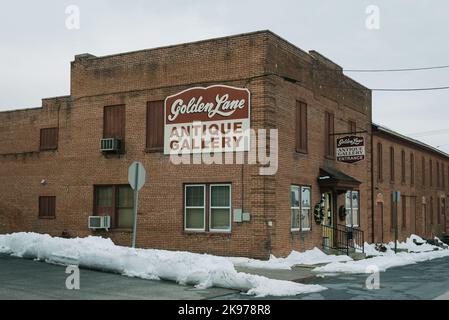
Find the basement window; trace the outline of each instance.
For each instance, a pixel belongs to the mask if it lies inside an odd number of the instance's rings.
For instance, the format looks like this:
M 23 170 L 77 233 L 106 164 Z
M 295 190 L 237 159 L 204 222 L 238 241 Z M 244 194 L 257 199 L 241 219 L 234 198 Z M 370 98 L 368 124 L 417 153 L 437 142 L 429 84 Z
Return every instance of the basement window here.
M 39 218 L 42 219 L 54 219 L 55 217 L 56 201 L 56 197 L 54 196 L 40 196 L 39 199 Z

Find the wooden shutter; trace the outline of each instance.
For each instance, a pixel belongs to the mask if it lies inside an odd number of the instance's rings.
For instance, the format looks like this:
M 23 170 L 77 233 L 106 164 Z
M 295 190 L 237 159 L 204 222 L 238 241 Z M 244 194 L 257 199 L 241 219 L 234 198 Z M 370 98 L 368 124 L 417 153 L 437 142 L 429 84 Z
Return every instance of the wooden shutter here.
M 351 134 L 355 134 L 357 131 L 356 122 L 354 121 L 350 121 L 352 120 L 348 121 L 348 129 Z
M 326 152 L 326 156 L 329 157 L 333 158 L 335 155 L 335 138 L 333 134 L 334 134 L 334 114 L 330 113 L 331 112 L 326 112 L 325 115 L 325 134 Z
M 56 197 L 54 196 L 43 196 L 39 197 L 39 217 L 42 218 L 54 218 L 55 216 Z
M 433 164 L 431 158 L 429 161 L 429 183 L 432 188 L 433 185 Z
M 153 101 L 147 103 L 147 112 L 146 145 L 147 150 L 161 150 L 164 145 L 164 105 L 163 101 Z
M 377 155 L 378 173 L 378 181 L 381 182 L 383 181 L 383 154 L 382 145 L 383 144 L 379 143 L 377 145 Z
M 392 147 L 390 147 L 390 181 L 393 182 L 395 181 L 395 161 L 394 148 Z
M 296 151 L 299 152 L 303 152 L 303 153 L 307 152 L 308 146 L 308 139 L 307 135 L 308 131 L 307 126 L 307 104 L 304 103 L 297 100 L 296 105 L 296 124 L 295 122 L 296 130 Z
M 45 150 L 56 150 L 58 147 L 58 132 L 59 132 L 58 128 L 45 128 L 40 130 L 40 150 L 44 151 Z
M 115 106 L 108 106 L 104 108 L 104 121 L 103 134 L 103 138 L 114 138 L 124 140 L 125 136 L 125 105 L 117 105 Z
M 406 166 L 406 161 L 405 156 L 406 158 L 405 152 L 403 149 L 401 152 L 401 182 L 404 183 L 406 182 L 406 171 L 405 164 Z
M 415 158 L 413 153 L 411 153 L 410 158 L 410 170 L 411 168 L 410 175 L 410 181 L 411 185 L 414 185 L 415 181 Z

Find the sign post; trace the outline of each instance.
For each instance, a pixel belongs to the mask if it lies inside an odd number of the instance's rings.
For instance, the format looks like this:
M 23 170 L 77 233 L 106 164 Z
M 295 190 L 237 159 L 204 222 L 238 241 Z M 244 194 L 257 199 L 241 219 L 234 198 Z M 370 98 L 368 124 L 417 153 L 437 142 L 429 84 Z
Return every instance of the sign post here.
M 401 193 L 398 191 L 394 191 L 393 196 L 393 200 L 394 206 L 393 211 L 394 209 L 395 225 L 395 253 L 397 253 L 398 232 L 398 221 L 397 210 L 397 206 L 401 199 Z
M 138 195 L 139 191 L 143 186 L 145 182 L 146 176 L 146 172 L 143 166 L 140 162 L 135 161 L 129 168 L 128 173 L 128 181 L 131 187 L 135 193 L 133 213 L 134 213 L 133 231 L 132 244 L 132 248 L 135 248 L 136 242 L 137 221 L 138 203 Z

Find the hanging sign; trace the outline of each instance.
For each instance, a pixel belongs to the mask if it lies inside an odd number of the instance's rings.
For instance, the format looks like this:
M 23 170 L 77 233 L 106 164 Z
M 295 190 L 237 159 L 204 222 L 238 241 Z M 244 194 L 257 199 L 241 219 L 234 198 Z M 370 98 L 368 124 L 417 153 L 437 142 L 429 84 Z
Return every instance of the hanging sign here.
M 350 163 L 355 163 L 361 161 L 365 159 L 365 144 L 364 137 L 358 136 L 348 136 L 337 139 L 336 150 L 337 161 L 341 162 Z

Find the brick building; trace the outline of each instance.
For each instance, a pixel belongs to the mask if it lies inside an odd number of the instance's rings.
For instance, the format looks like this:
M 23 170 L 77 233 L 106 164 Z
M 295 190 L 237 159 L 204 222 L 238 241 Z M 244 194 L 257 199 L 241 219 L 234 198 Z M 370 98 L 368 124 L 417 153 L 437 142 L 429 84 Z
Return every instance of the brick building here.
M 76 56 L 71 65 L 71 91 L 69 96 L 43 99 L 41 108 L 1 112 L 0 119 L 0 232 L 28 231 L 70 236 L 98 235 L 111 238 L 116 244 L 130 245 L 132 232 L 133 193 L 128 184 L 127 168 L 136 159 L 146 167 L 148 179 L 139 196 L 137 246 L 227 255 L 266 258 L 271 254 L 282 256 L 293 250 L 304 250 L 334 240 L 329 228 L 345 225 L 364 232 L 365 240 L 380 239 L 372 204 L 378 206 L 382 192 L 384 201 L 393 187 L 374 180 L 378 192 L 373 192 L 373 167 L 372 146 L 385 140 L 385 148 L 395 142 L 399 151 L 405 141 L 374 127 L 376 133 L 372 142 L 371 91 L 343 74 L 342 68 L 315 51 L 305 52 L 269 31 L 252 33 L 173 46 L 100 57 L 86 54 Z M 251 129 L 278 129 L 278 170 L 269 176 L 260 174 L 263 163 L 205 164 L 174 164 L 164 150 L 166 139 L 168 97 L 197 88 L 211 88 L 221 85 L 220 90 L 244 90 L 250 94 L 250 109 L 248 113 Z M 350 134 L 364 137 L 366 153 L 363 160 L 353 164 L 336 161 L 335 138 Z M 110 230 L 93 230 L 88 228 L 89 216 L 111 216 Z M 120 143 L 119 153 L 101 152 L 101 139 Z M 441 153 L 433 152 L 436 169 L 449 172 Z M 421 155 L 417 150 L 415 162 L 418 166 Z M 234 154 L 248 156 L 249 151 L 239 151 Z M 389 226 L 384 214 L 384 234 Z M 439 182 L 449 188 L 449 180 Z M 439 194 L 435 188 L 434 203 Z
M 435 148 L 390 130 L 384 127 L 373 124 L 373 138 L 374 146 L 373 153 L 374 169 L 373 177 L 374 181 L 375 203 L 374 216 L 375 242 L 381 242 L 394 241 L 396 225 L 398 230 L 398 238 L 403 240 L 411 234 L 417 234 L 427 238 L 445 235 L 449 226 L 447 212 L 449 189 L 449 155 Z M 398 201 L 394 201 L 394 191 L 400 191 Z

